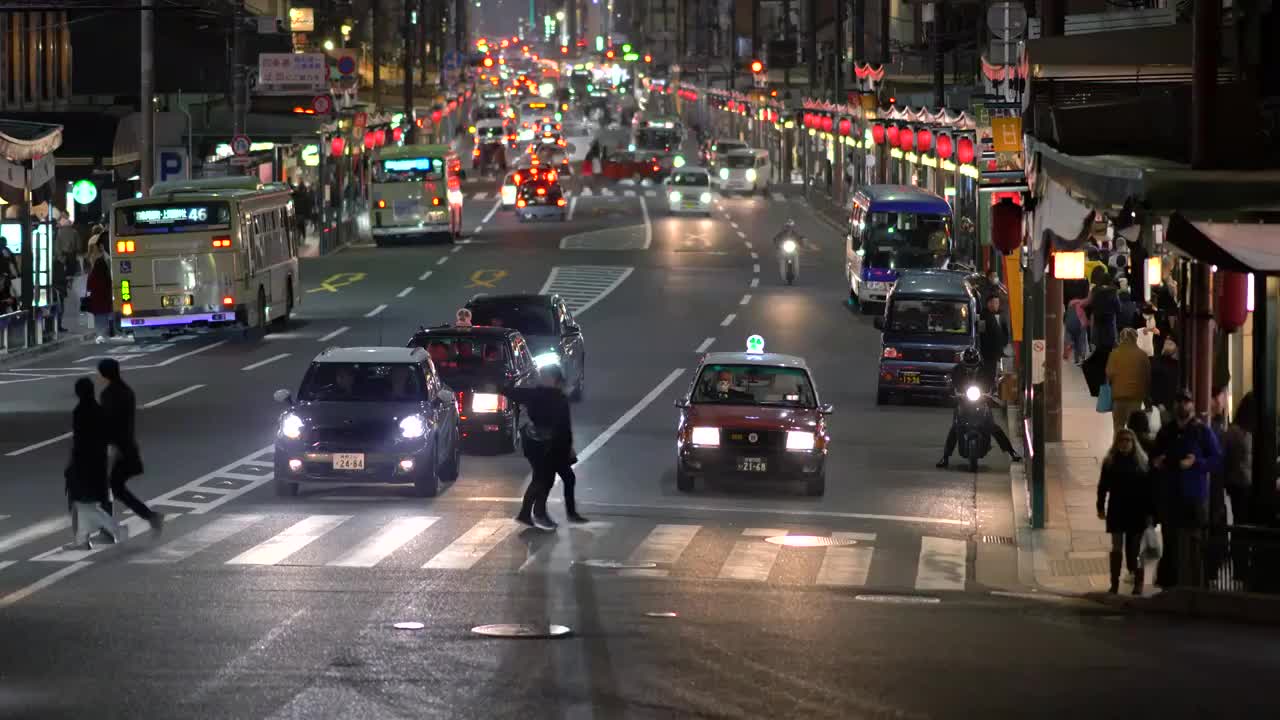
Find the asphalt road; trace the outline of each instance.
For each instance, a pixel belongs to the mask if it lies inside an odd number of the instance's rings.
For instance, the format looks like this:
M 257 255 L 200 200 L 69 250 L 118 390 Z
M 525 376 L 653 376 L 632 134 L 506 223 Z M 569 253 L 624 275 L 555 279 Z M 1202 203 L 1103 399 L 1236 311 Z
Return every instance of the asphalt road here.
M 722 198 L 711 218 L 670 218 L 655 187 L 589 183 L 575 186 L 569 223 L 521 224 L 494 207 L 496 186 L 468 186 L 465 243 L 452 246 L 356 248 L 302 263 L 306 296 L 295 321 L 260 340 L 220 336 L 72 348 L 0 373 L 0 718 L 793 718 L 1198 717 L 1271 717 L 1277 705 L 1269 684 L 1280 662 L 1275 632 L 1143 617 L 1035 593 L 1019 585 L 1015 549 L 981 541 L 988 517 L 1009 505 L 1008 465 L 993 454 L 979 474 L 933 470 L 950 416 L 946 408 L 873 403 L 878 337 L 869 320 L 846 307 L 839 235 L 793 197 Z M 510 523 L 528 466 L 514 455 L 467 454 L 460 481 L 429 501 L 398 489 L 338 489 L 276 499 L 269 484 L 276 388 L 294 389 L 311 357 L 329 345 L 403 344 L 418 325 L 444 322 L 476 292 L 539 291 L 562 291 L 578 309 L 587 345 L 587 397 L 574 407 L 582 509 L 594 522 L 552 534 L 516 530 Z M 753 332 L 766 337 L 768 349 L 806 356 L 823 401 L 836 405 L 826 496 L 810 499 L 792 487 L 707 488 L 688 496 L 673 487 L 674 400 L 687 386 L 700 351 L 739 349 Z M 84 553 L 59 551 L 69 534 L 61 507 L 73 378 L 87 373 L 102 354 L 119 357 L 140 401 L 139 430 L 147 471 L 130 486 L 172 517 L 162 536 L 143 532 L 119 546 Z M 789 216 L 807 237 L 797 285 L 781 284 L 769 241 Z M 488 623 L 562 624 L 573 632 L 559 639 L 488 639 L 469 630 Z M 782 546 L 764 541 L 779 534 L 829 537 L 835 546 Z M 633 564 L 631 569 L 591 567 L 589 560 Z

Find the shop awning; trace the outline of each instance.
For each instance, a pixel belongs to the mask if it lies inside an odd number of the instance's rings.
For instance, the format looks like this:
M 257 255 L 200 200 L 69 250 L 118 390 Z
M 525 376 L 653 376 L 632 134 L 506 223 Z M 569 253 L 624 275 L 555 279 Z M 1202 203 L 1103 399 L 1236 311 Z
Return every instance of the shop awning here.
M 1193 221 L 1174 214 L 1166 237 L 1167 243 L 1197 260 L 1229 270 L 1270 274 L 1280 274 L 1280 222 L 1231 222 Z
M 61 145 L 63 127 L 57 124 L 9 119 L 0 119 L 0 158 L 16 161 L 26 161 L 53 153 Z

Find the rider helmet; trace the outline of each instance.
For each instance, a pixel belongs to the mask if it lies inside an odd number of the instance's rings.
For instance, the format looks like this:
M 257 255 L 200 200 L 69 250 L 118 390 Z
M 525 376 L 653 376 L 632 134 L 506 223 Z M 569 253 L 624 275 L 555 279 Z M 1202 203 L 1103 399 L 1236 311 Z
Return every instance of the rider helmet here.
M 980 354 L 976 348 L 971 347 L 965 349 L 962 353 L 961 358 L 962 364 L 972 367 L 980 364 Z

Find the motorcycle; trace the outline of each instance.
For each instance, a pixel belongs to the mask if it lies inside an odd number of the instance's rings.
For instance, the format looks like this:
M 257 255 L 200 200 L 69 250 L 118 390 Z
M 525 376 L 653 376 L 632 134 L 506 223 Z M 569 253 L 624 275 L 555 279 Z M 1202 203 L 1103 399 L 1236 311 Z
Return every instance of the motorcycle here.
M 788 237 L 779 244 L 779 252 L 780 274 L 787 285 L 793 285 L 798 275 L 798 241 L 792 237 Z
M 991 402 L 995 399 L 989 394 L 984 394 L 978 386 L 971 385 L 957 395 L 956 420 L 956 428 L 957 450 L 960 456 L 968 460 L 970 472 L 977 472 L 979 461 L 989 453 L 992 441 L 991 426 L 992 420 Z

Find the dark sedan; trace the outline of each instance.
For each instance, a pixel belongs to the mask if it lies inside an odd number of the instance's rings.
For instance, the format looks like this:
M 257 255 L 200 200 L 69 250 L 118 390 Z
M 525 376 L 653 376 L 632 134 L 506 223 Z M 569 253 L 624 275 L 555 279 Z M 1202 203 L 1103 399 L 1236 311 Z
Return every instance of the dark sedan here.
M 513 328 L 519 331 L 527 341 L 536 369 L 552 364 L 560 366 L 570 389 L 572 399 L 581 399 L 585 385 L 585 345 L 582 331 L 561 297 L 554 294 L 477 295 L 466 307 L 472 311 L 474 325 Z

